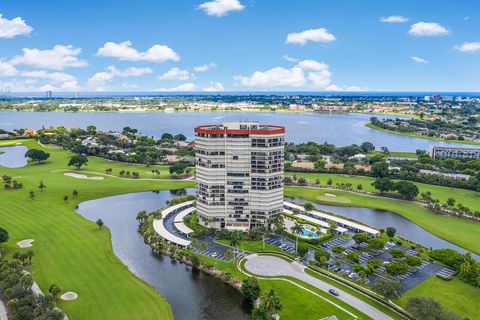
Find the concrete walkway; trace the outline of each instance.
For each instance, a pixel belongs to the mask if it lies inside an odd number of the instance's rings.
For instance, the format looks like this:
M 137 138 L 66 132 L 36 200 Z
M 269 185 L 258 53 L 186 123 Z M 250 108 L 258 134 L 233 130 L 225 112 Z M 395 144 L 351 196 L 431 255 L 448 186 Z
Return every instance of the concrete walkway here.
M 3 302 L 0 299 L 0 320 L 8 320 L 7 311 L 5 306 Z
M 393 320 L 392 318 L 367 303 L 344 291 L 330 284 L 311 276 L 304 272 L 305 266 L 304 266 L 297 262 L 290 263 L 277 257 L 269 256 L 261 256 L 253 255 L 248 257 L 245 267 L 248 271 L 256 275 L 273 277 L 278 276 L 286 276 L 295 278 L 311 285 L 327 293 L 329 289 L 335 289 L 339 294 L 338 299 L 341 300 L 359 311 L 376 320 Z

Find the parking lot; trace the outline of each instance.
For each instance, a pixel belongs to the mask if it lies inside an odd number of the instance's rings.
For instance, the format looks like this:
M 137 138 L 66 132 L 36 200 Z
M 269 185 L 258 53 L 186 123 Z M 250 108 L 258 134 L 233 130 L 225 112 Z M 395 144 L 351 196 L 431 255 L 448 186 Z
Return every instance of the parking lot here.
M 293 254 L 295 253 L 295 241 L 292 240 L 288 238 L 283 237 L 276 235 L 269 235 L 265 241 L 270 244 L 275 246 L 286 252 Z
M 194 249 L 193 252 L 199 254 L 218 260 L 223 261 L 227 261 L 225 257 L 226 251 L 230 250 L 237 256 L 245 252 L 239 249 L 235 250 L 229 246 L 218 243 L 214 241 L 216 233 L 212 233 L 203 237 L 198 240 L 197 248 Z M 208 248 L 205 250 L 200 249 L 201 243 L 205 242 Z
M 367 247 L 366 243 L 357 244 L 350 238 L 339 237 L 323 244 L 322 247 L 327 251 L 332 254 L 332 258 L 330 259 L 328 268 L 332 271 L 346 276 L 354 280 L 359 280 L 360 277 L 353 270 L 353 264 L 349 262 L 339 261 L 337 257 L 342 257 L 342 260 L 345 260 L 343 256 L 351 252 L 361 251 Z M 421 265 L 417 267 L 412 268 L 404 274 L 394 277 L 403 284 L 405 290 L 412 288 L 428 278 L 437 274 L 445 276 L 449 276 L 453 274 L 454 270 L 441 266 L 437 264 L 421 258 Z M 384 264 L 375 270 L 381 273 L 386 272 L 385 264 L 392 262 L 392 257 L 389 251 L 392 249 L 399 249 L 405 251 L 405 254 L 414 256 L 418 255 L 418 251 L 394 243 L 388 242 L 382 249 L 368 252 L 361 252 L 358 263 L 366 267 L 369 260 L 379 259 Z M 342 255 L 338 256 L 332 252 L 332 247 L 341 246 L 347 248 Z M 368 282 L 372 282 L 376 280 L 377 275 L 368 276 Z M 336 264 L 338 261 L 340 265 Z

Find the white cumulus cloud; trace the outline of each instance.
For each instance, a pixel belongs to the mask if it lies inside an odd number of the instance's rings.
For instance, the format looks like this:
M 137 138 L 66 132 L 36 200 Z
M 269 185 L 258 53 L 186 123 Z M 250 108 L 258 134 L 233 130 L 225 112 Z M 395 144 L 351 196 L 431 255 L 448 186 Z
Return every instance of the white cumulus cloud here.
M 142 68 L 134 67 L 130 67 L 124 70 L 121 70 L 112 65 L 105 68 L 108 70 L 101 72 L 99 72 L 93 75 L 88 81 L 88 85 L 96 90 L 103 90 L 106 83 L 110 81 L 115 77 L 127 78 L 128 77 L 139 77 L 148 74 L 152 73 L 151 69 L 147 67 Z
M 110 42 L 106 42 L 102 47 L 97 50 L 97 55 L 103 57 L 111 57 L 126 61 L 144 61 L 158 63 L 163 63 L 170 60 L 175 61 L 180 61 L 180 56 L 176 52 L 169 47 L 165 45 L 156 44 L 151 47 L 145 52 L 141 52 L 132 47 L 132 43 L 130 41 L 118 42 L 120 43 Z
M 305 78 L 303 70 L 299 67 L 295 67 L 288 69 L 281 67 L 275 67 L 266 71 L 258 71 L 254 72 L 251 76 L 245 76 L 239 75 L 234 77 L 234 80 L 238 82 L 242 86 L 249 87 L 266 88 L 286 86 L 291 87 L 302 87 L 305 83 Z
M 11 20 L 5 19 L 1 13 L 0 15 L 0 38 L 10 39 L 15 37 L 19 35 L 26 35 L 30 34 L 33 30 L 32 26 L 27 25 L 25 21 L 21 17 L 17 17 Z
M 442 25 L 435 22 L 418 22 L 416 23 L 411 25 L 408 33 L 411 35 L 416 36 L 441 36 L 446 35 L 450 33 L 450 31 Z
M 69 44 L 68 46 L 62 45 L 55 45 L 51 50 L 41 50 L 34 48 L 26 48 L 22 49 L 24 55 L 17 55 L 9 62 L 15 65 L 21 64 L 43 69 L 58 70 L 62 70 L 67 67 L 80 68 L 88 65 L 87 61 L 79 58 L 78 56 L 81 52 L 81 48 L 75 48 Z
M 16 69 L 13 65 L 5 61 L 0 60 L 0 77 L 11 77 L 16 75 L 18 71 Z
M 232 11 L 242 11 L 245 7 L 241 4 L 239 0 L 212 0 L 214 1 L 205 2 L 199 5 L 198 9 L 204 10 L 208 15 L 213 16 L 221 17 L 226 15 Z
M 391 15 L 393 16 L 382 17 L 380 18 L 380 22 L 389 23 L 403 23 L 408 21 L 408 18 L 403 16 L 397 15 Z
M 291 43 L 305 45 L 308 41 L 317 42 L 328 43 L 336 40 L 335 36 L 329 32 L 326 28 L 319 28 L 317 29 L 311 29 L 296 33 L 291 33 L 287 35 L 286 43 Z
M 189 80 L 191 76 L 189 71 L 174 67 L 158 77 L 158 79 L 163 80 Z
M 359 91 L 364 89 L 356 86 L 338 86 L 332 83 L 332 73 L 327 63 L 309 59 L 299 61 L 293 68 L 276 67 L 265 71 L 256 71 L 250 76 L 239 75 L 234 77 L 237 85 L 245 87 L 262 88 L 289 87 L 307 89 L 338 91 Z
M 198 73 L 201 73 L 206 72 L 214 68 L 216 68 L 217 65 L 214 63 L 208 63 L 203 65 L 194 67 L 193 70 Z
M 416 56 L 411 56 L 410 59 L 414 62 L 418 64 L 427 64 L 430 62 L 420 57 Z
M 351 92 L 366 91 L 367 89 L 356 86 L 338 86 L 333 84 L 328 86 L 324 89 L 327 91 L 344 91 Z
M 471 53 L 479 52 L 480 50 L 480 42 L 478 41 L 474 41 L 476 42 L 465 42 L 459 45 L 457 45 L 456 44 L 455 49 L 460 52 Z
M 156 91 L 175 92 L 191 91 L 195 91 L 197 88 L 195 84 L 193 83 L 185 83 L 175 87 L 167 88 L 160 88 L 156 89 Z
M 224 87 L 222 83 L 220 82 L 210 82 L 209 86 L 208 87 L 204 87 L 202 90 L 206 92 L 224 91 Z
M 296 58 L 292 57 L 288 55 L 283 55 L 282 58 L 287 61 L 290 62 L 296 62 L 299 60 Z

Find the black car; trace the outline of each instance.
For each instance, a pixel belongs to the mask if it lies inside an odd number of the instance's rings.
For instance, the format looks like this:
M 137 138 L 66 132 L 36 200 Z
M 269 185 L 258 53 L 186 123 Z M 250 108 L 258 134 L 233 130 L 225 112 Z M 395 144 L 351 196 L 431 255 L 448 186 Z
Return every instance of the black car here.
M 329 289 L 328 292 L 333 295 L 335 296 L 339 296 L 339 294 L 336 290 L 332 289 Z

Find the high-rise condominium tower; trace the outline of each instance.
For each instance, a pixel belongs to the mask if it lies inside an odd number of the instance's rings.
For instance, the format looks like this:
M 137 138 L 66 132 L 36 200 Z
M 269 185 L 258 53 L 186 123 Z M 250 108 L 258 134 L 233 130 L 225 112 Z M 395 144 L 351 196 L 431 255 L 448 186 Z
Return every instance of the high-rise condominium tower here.
M 270 218 L 281 213 L 283 206 L 284 142 L 285 128 L 280 126 L 261 125 L 256 122 L 226 122 L 221 125 L 212 125 L 195 127 L 196 170 L 197 192 L 197 212 L 200 218 L 200 223 L 214 228 L 224 228 L 236 230 L 246 230 L 254 226 L 267 223 Z

